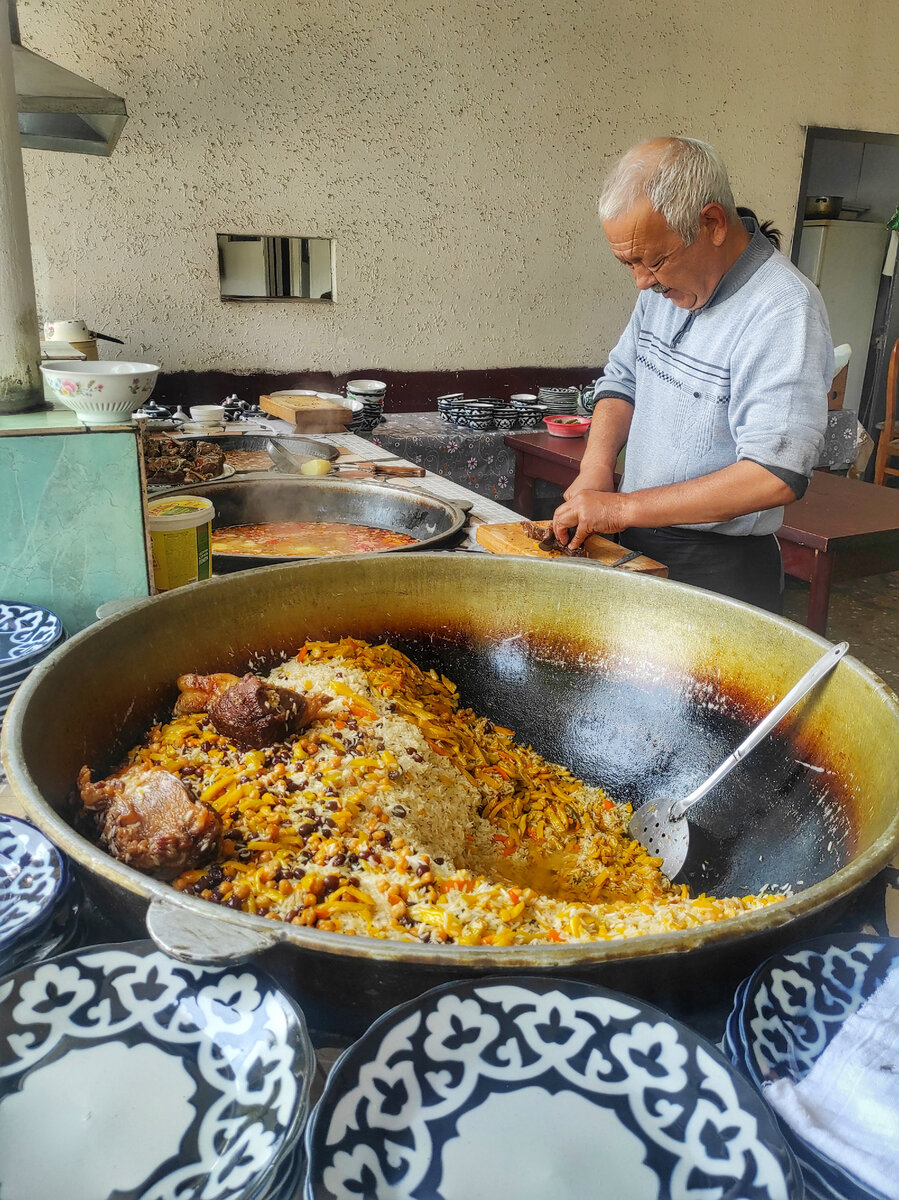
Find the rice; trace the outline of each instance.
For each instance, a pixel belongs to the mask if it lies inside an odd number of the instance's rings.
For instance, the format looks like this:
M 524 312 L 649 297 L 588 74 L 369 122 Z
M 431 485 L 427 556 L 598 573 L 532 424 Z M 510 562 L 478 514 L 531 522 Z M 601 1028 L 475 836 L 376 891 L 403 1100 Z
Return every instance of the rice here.
M 173 886 L 222 905 L 305 926 L 371 937 L 477 945 L 599 941 L 685 928 L 724 919 L 778 900 L 779 896 L 693 897 L 661 875 L 660 862 L 626 834 L 630 809 L 514 740 L 514 732 L 460 707 L 454 684 L 434 671 L 423 671 L 393 647 L 346 638 L 338 642 L 311 642 L 268 676 L 271 683 L 334 697 L 322 717 L 296 737 L 263 750 L 241 751 L 215 731 L 204 713 L 181 717 L 153 729 L 129 760 L 161 766 L 182 778 L 221 815 L 225 831 L 222 856 L 216 864 L 181 874 Z

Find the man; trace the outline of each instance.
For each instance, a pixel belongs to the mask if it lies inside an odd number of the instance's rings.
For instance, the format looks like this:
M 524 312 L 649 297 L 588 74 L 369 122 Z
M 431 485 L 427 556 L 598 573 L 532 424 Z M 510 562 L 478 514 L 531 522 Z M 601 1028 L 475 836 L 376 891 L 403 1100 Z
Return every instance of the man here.
M 834 359 L 827 314 L 819 293 L 766 238 L 753 218 L 738 216 L 725 167 L 714 149 L 693 139 L 665 138 L 642 143 L 623 156 L 605 186 L 598 209 L 613 254 L 631 272 L 641 295 L 599 383 L 589 439 L 578 475 L 552 519 L 558 539 L 578 547 L 590 533 L 621 534 L 622 543 L 667 564 L 670 578 L 721 592 L 774 611 L 782 611 L 782 565 L 775 533 L 782 522 L 783 507 L 802 496 L 822 449 Z M 612 472 L 626 442 L 626 460 L 620 490 L 616 493 Z

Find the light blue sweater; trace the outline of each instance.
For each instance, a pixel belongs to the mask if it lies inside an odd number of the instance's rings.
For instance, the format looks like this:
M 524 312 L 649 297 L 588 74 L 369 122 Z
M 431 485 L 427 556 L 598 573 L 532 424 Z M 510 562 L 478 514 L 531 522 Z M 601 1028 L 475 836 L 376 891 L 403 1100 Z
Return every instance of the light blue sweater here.
M 641 293 L 629 323 L 611 354 L 595 396 L 618 396 L 634 404 L 621 490 L 625 492 L 683 482 L 748 459 L 768 468 L 801 495 L 821 454 L 827 420 L 827 395 L 833 378 L 834 358 L 826 308 L 817 289 L 772 245 L 751 220 L 745 220 L 751 243 L 722 279 L 704 307 L 689 313 L 649 289 Z M 782 507 L 743 515 L 723 523 L 686 526 L 736 535 L 773 533 L 782 525 Z

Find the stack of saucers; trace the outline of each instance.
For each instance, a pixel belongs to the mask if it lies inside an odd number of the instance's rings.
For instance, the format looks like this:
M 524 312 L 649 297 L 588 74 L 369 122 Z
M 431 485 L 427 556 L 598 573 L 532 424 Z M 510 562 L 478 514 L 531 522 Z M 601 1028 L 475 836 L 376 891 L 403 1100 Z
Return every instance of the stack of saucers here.
M 846 1022 L 874 993 L 892 969 L 899 969 L 899 939 L 848 933 L 809 940 L 767 959 L 738 987 L 721 1045 L 728 1059 L 750 1079 L 765 1098 L 767 1085 L 784 1078 L 799 1083 L 812 1069 Z M 868 1184 L 810 1142 L 778 1115 L 782 1127 L 797 1157 L 810 1200 L 886 1200 L 886 1193 Z
M 544 387 L 538 388 L 537 403 L 550 411 L 550 415 L 572 415 L 576 413 L 580 396 L 580 391 L 576 386 L 562 388 Z
M 42 833 L 26 822 L 0 813 L 0 976 L 28 964 L 51 957 L 72 945 L 79 934 L 79 919 L 82 897 L 80 886 L 71 874 L 65 859 Z
M 0 725 L 14 693 L 30 672 L 44 658 L 64 639 L 65 635 L 61 621 L 53 612 L 30 604 L 0 601 Z
M 303 1174 L 302 1137 L 315 1061 L 302 1013 L 270 978 L 246 965 L 215 969 L 174 961 L 145 941 L 86 947 L 9 975 L 0 991 L 0 1043 L 4 1048 L 0 1085 L 0 1195 L 16 1200 L 56 1196 L 85 1200 L 101 1197 L 143 1198 L 208 1197 L 217 1200 L 295 1200 Z M 68 1153 L 48 1153 L 46 1142 L 33 1134 L 40 1129 L 52 1130 L 54 1146 L 77 1147 L 77 1172 Z

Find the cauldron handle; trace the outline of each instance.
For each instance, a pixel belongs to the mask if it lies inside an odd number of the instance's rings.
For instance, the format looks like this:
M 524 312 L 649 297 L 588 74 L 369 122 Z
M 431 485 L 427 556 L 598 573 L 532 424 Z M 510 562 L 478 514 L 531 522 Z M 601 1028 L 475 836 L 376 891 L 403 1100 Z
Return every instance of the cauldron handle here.
M 229 922 L 197 916 L 170 903 L 153 900 L 150 905 L 146 920 L 148 934 L 160 950 L 183 962 L 208 965 L 236 965 L 273 947 L 279 940 L 277 936 L 250 929 L 245 930 L 237 929 Z

